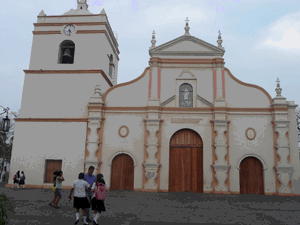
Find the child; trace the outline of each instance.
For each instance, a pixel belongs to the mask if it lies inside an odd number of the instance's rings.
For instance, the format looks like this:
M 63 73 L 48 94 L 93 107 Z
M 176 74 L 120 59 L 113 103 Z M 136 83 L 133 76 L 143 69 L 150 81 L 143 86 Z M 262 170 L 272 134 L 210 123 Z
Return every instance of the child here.
M 63 182 L 64 180 L 65 179 L 61 176 L 63 176 L 63 172 L 61 170 L 60 172 L 59 170 L 58 175 L 56 179 L 56 184 L 55 189 L 57 197 L 57 199 L 58 200 L 54 201 L 54 207 L 57 209 L 61 207 L 58 207 L 58 203 L 61 198 L 62 180 Z
M 84 225 L 88 225 L 87 221 L 86 220 L 86 208 L 90 208 L 90 204 L 89 203 L 86 195 L 85 188 L 88 188 L 90 191 L 90 186 L 87 181 L 84 181 L 84 173 L 80 173 L 78 176 L 78 180 L 74 181 L 73 185 L 72 186 L 71 192 L 69 196 L 69 200 L 70 199 L 73 192 L 75 189 L 74 196 L 74 200 L 73 207 L 76 208 L 76 220 L 75 224 L 77 224 L 79 221 L 80 214 L 79 213 L 79 209 L 81 208 L 83 212 Z
M 13 184 L 12 188 L 14 188 L 15 184 L 17 184 L 17 187 L 19 185 L 18 180 L 18 172 L 20 171 L 17 171 L 13 178 L 14 181 Z
M 58 174 L 58 171 L 54 171 L 56 172 L 53 172 L 53 188 L 52 189 L 54 193 L 54 198 L 50 203 L 49 205 L 52 206 L 54 206 L 54 204 L 56 200 L 57 196 L 55 190 L 56 183 L 56 179 Z
M 19 185 L 23 185 L 23 190 L 25 187 L 25 180 L 26 178 L 24 172 L 22 171 L 20 175 L 20 181 Z
M 106 193 L 106 187 L 104 179 L 102 174 L 98 174 L 97 176 L 97 180 L 96 181 L 93 185 L 91 189 L 92 193 L 93 191 L 92 200 L 92 210 L 94 210 L 93 219 L 94 217 L 94 225 L 98 225 L 97 222 L 97 220 L 100 216 L 101 211 L 106 211 L 104 203 L 104 200 L 97 200 L 96 197 L 96 193 L 98 185 L 100 187 L 101 185 L 104 186 Z

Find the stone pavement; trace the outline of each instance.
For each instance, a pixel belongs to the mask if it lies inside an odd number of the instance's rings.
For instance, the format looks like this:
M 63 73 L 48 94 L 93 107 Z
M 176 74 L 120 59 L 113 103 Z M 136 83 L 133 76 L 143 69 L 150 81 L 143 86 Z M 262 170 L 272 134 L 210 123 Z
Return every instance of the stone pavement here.
M 198 193 L 157 193 L 124 191 L 109 191 L 105 203 L 107 211 L 102 213 L 98 220 L 98 224 L 128 225 L 148 225 L 156 223 L 160 225 L 181 224 L 257 224 L 272 225 L 287 224 L 291 225 L 300 224 L 300 197 L 280 196 L 240 195 L 218 195 Z M 51 208 L 48 204 L 53 199 L 53 192 L 49 189 L 28 189 L 6 188 L 0 187 L 0 194 L 5 193 L 13 206 L 15 213 L 8 211 L 9 225 L 59 224 L 74 224 L 75 220 L 75 209 L 72 208 L 73 198 L 70 203 L 67 198 L 71 190 L 62 190 L 62 198 L 59 203 L 60 209 Z M 82 220 L 82 212 L 80 212 L 80 225 L 83 224 Z

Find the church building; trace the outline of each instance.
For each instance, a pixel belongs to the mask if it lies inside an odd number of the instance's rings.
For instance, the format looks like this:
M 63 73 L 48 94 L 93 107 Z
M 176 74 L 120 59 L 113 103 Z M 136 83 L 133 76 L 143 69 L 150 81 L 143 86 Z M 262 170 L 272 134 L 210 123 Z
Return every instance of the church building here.
M 296 125 L 295 103 L 282 96 L 282 90 L 278 79 L 274 98 L 262 87 L 242 82 L 225 67 L 223 40 L 219 32 L 216 46 L 191 35 L 187 18 L 182 35 L 157 47 L 154 30 L 151 41 L 149 67 L 145 68 L 137 78 L 125 83 L 117 84 L 119 55 L 118 42 L 113 32 L 104 8 L 99 15 L 89 12 L 86 0 L 77 1 L 77 9 L 68 11 L 62 15 L 47 16 L 42 9 L 34 26 L 32 48 L 29 69 L 24 70 L 25 76 L 20 113 L 20 118 L 16 119 L 9 183 L 5 187 L 12 187 L 14 173 L 19 170 L 26 173 L 26 188 L 52 188 L 52 173 L 57 170 L 62 170 L 64 175 L 63 189 L 70 189 L 80 172 L 86 172 L 90 165 L 95 167 L 94 174 L 102 173 L 109 190 L 128 190 L 150 192 L 182 192 L 228 194 L 295 195 L 300 174 L 298 139 Z

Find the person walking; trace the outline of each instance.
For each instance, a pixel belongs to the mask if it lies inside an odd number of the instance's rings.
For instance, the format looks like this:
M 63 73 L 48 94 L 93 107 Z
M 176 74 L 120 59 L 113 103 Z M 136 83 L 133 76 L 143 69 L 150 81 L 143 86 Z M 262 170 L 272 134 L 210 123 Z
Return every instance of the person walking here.
M 58 203 L 62 196 L 61 197 L 62 181 L 66 180 L 63 177 L 63 173 L 64 172 L 60 171 L 59 170 L 58 175 L 56 179 L 56 184 L 55 189 L 57 197 L 57 199 L 58 200 L 54 201 L 54 207 L 57 209 L 61 207 L 58 207 Z
M 69 197 L 69 201 L 71 198 L 71 196 L 74 190 L 74 198 L 73 207 L 75 208 L 76 214 L 76 220 L 75 224 L 77 224 L 79 221 L 80 216 L 79 209 L 81 208 L 83 212 L 83 215 L 84 225 L 88 224 L 87 222 L 86 209 L 89 208 L 90 208 L 90 204 L 87 198 L 87 195 L 85 190 L 88 189 L 90 190 L 90 185 L 84 179 L 85 176 L 84 173 L 79 173 L 78 178 L 78 180 L 75 180 L 73 183 L 71 191 Z
M 19 174 L 17 173 L 20 171 L 17 171 L 13 178 L 14 181 L 13 184 L 12 188 L 14 188 L 14 187 L 16 183 L 18 187 L 19 184 L 18 180 L 19 176 L 18 178 Z
M 58 172 L 60 171 L 56 171 L 54 172 L 53 173 L 53 188 L 52 189 L 54 193 L 54 198 L 53 199 L 49 204 L 49 205 L 54 207 L 54 203 L 55 203 L 57 197 L 55 189 L 56 183 L 56 179 L 58 175 Z
M 87 182 L 90 186 L 91 188 L 92 186 L 96 180 L 95 176 L 93 175 L 94 169 L 93 165 L 92 167 L 91 165 L 88 170 L 88 172 L 89 173 L 85 174 L 84 180 L 87 181 Z M 92 194 L 90 190 L 91 189 L 86 189 L 86 192 L 89 203 L 91 206 L 91 200 Z M 90 220 L 89 208 L 90 208 L 89 206 L 86 210 L 87 214 L 87 222 L 92 222 L 92 220 Z
M 21 187 L 20 186 L 20 178 L 21 180 L 20 175 L 20 171 L 17 171 L 17 181 L 18 179 L 17 188 Z
M 20 181 L 19 185 L 23 185 L 23 190 L 25 187 L 25 180 L 26 178 L 24 172 L 22 171 L 20 175 Z
M 106 190 L 107 188 L 102 174 L 99 174 L 98 173 L 96 182 L 93 185 L 91 189 L 92 194 L 93 192 L 92 199 L 92 210 L 94 210 L 93 219 L 94 225 L 98 225 L 97 222 L 98 218 L 100 217 L 100 213 L 103 211 L 106 211 L 105 207 L 104 202 L 106 195 Z

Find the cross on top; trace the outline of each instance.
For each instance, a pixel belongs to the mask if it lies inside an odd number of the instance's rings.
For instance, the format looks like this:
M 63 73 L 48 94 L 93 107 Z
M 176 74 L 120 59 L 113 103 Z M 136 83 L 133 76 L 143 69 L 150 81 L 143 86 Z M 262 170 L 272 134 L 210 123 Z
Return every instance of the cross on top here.
M 188 22 L 189 21 L 188 18 L 188 16 L 185 21 Z
M 278 77 L 276 82 L 280 82 Z
M 154 36 L 155 32 L 153 29 L 153 34 Z

